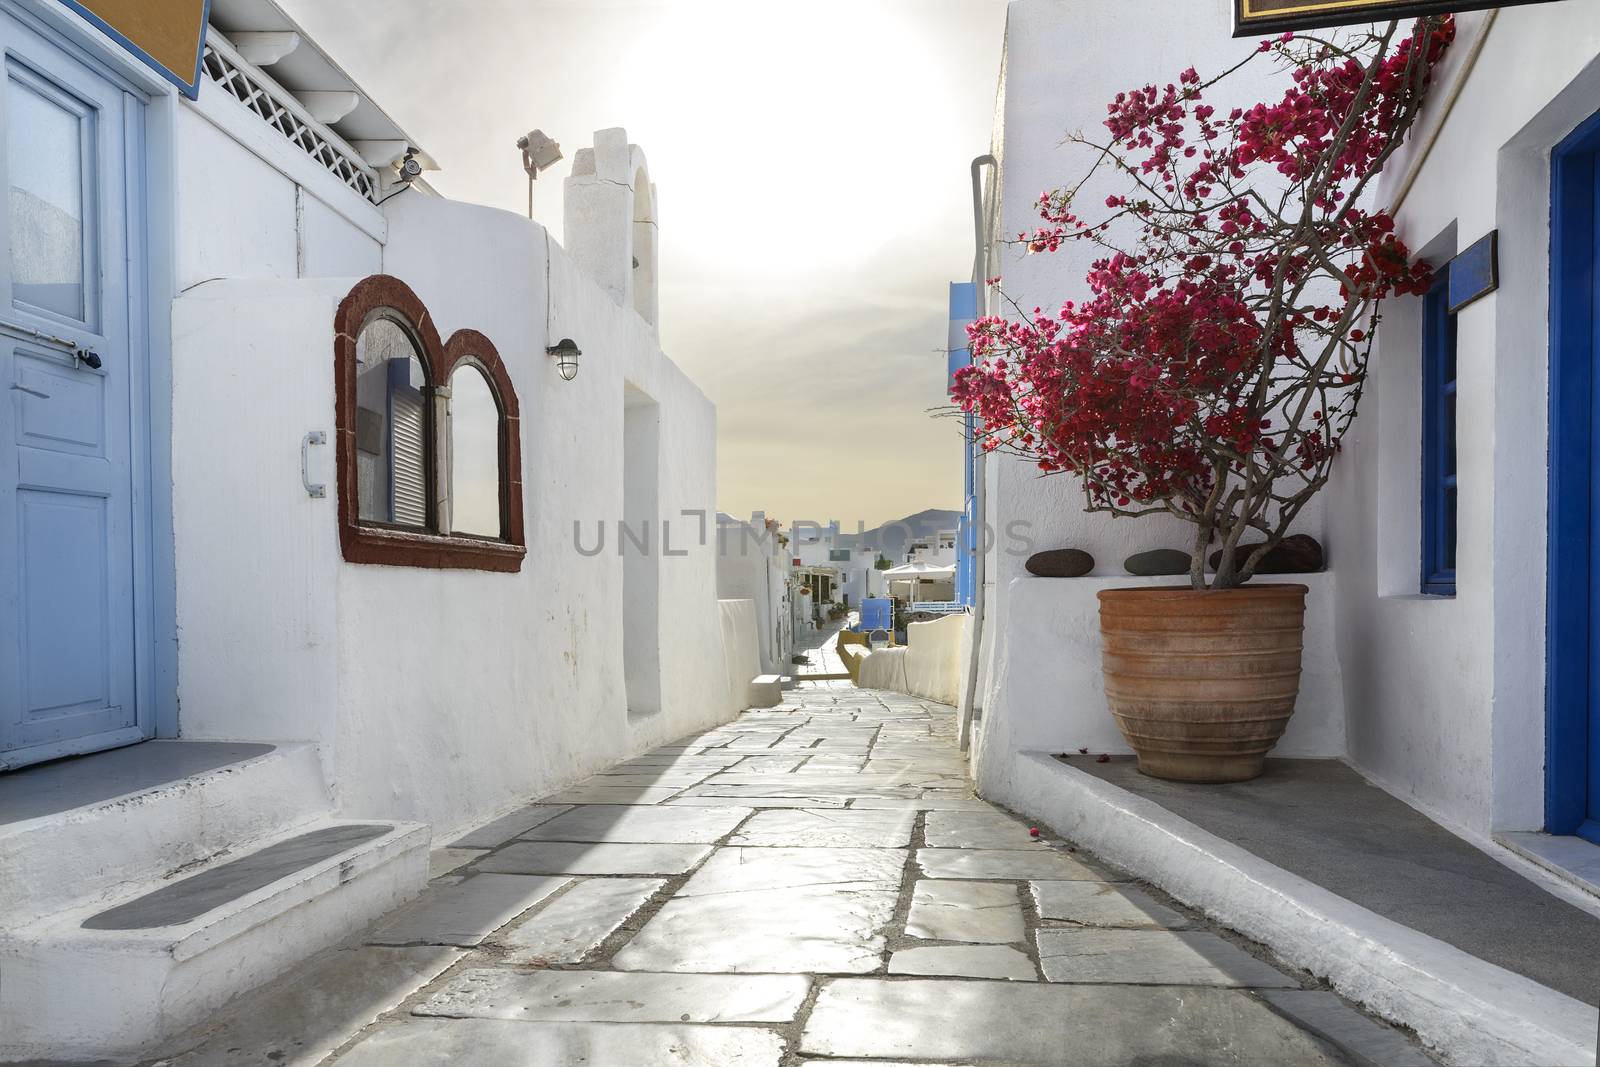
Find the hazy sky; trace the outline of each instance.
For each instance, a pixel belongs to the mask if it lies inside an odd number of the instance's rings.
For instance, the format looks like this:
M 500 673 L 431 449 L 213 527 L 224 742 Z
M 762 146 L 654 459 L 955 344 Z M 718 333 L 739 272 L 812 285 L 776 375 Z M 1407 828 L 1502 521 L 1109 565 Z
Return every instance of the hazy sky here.
M 803 4 L 730 0 L 278 0 L 441 165 L 429 179 L 444 195 L 523 211 L 527 189 L 514 140 L 536 126 L 561 142 L 566 155 L 535 187 L 535 216 L 561 237 L 562 180 L 595 129 L 622 125 L 646 153 L 659 194 L 661 237 L 661 330 L 664 349 L 718 405 L 720 510 L 743 517 L 758 507 L 779 518 L 878 522 L 930 507 L 960 508 L 960 443 L 955 424 L 924 413 L 942 403 L 947 281 L 967 278 L 973 253 L 967 163 L 989 147 L 1005 0 L 816 0 Z

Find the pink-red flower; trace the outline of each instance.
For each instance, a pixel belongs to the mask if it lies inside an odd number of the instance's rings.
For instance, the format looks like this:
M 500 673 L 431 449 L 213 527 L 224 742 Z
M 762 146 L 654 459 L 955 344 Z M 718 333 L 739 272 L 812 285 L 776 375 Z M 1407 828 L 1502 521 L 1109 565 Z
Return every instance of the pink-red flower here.
M 1120 92 L 1106 110 L 1107 143 L 1092 143 L 1128 180 L 1127 190 L 1104 197 L 1109 220 L 1086 220 L 1074 212 L 1075 187 L 1044 192 L 1036 203 L 1044 225 L 1017 238 L 1032 253 L 1049 253 L 1083 241 L 1110 248 L 1087 268 L 1088 299 L 1045 312 L 981 318 L 969 327 L 974 363 L 956 374 L 950 394 L 959 408 L 978 416 L 980 446 L 1020 453 L 1046 472 L 1073 471 L 1082 476 L 1091 507 L 1117 511 L 1165 507 L 1210 529 L 1241 523 L 1267 529 L 1283 515 L 1266 516 L 1272 493 L 1214 499 L 1213 488 L 1269 484 L 1287 472 L 1323 472 L 1355 412 L 1379 302 L 1390 295 L 1425 293 L 1432 274 L 1398 238 L 1391 215 L 1369 207 L 1371 180 L 1410 128 L 1434 67 L 1454 37 L 1452 18 L 1423 18 L 1399 41 L 1377 32 L 1343 52 L 1291 33 L 1263 43 L 1262 51 L 1288 67 L 1282 96 L 1219 115 L 1204 97 L 1213 85 L 1189 68 L 1174 83 Z M 1135 226 L 1131 240 L 1111 242 L 1109 219 Z

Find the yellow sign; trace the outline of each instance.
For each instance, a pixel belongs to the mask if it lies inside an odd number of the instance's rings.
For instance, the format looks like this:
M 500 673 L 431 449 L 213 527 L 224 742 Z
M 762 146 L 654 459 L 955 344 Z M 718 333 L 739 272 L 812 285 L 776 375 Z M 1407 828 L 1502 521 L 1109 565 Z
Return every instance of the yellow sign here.
M 1236 0 L 1235 36 L 1364 23 L 1483 8 L 1546 2 L 1550 0 Z
M 201 58 L 211 0 L 62 0 L 68 5 L 193 98 L 197 95 Z

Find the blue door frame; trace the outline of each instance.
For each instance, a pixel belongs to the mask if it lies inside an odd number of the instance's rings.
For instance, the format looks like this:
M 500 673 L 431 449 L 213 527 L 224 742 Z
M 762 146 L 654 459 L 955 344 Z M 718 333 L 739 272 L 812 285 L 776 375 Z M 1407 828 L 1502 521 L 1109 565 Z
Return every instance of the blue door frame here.
M 1547 618 L 1547 685 L 1546 830 L 1553 834 L 1575 834 L 1600 844 L 1600 662 L 1596 655 L 1600 634 L 1600 560 L 1596 553 L 1599 497 L 1594 484 L 1600 473 L 1600 390 L 1594 368 L 1600 315 L 1600 113 L 1578 126 L 1552 153 Z

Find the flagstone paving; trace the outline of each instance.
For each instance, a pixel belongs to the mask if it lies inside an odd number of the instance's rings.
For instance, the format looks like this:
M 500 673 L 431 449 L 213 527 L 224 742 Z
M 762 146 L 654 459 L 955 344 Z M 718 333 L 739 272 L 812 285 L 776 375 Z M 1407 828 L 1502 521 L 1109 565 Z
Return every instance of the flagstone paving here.
M 735 722 L 664 746 L 440 845 L 429 891 L 359 939 L 298 969 L 184 1038 L 163 1066 L 387 1067 L 849 1067 L 1281 1064 L 1431 1064 L 1411 1040 L 1149 888 L 973 796 L 956 749 L 953 709 L 904 696 L 821 683 L 794 690 L 779 707 L 748 711 Z

